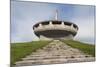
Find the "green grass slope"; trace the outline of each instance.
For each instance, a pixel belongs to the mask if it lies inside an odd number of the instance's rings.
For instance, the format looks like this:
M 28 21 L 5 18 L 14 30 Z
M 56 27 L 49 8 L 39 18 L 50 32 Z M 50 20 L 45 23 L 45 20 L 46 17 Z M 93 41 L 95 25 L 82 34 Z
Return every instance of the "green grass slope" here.
M 11 43 L 11 65 L 12 65 L 17 61 L 21 60 L 21 58 L 25 57 L 25 56 L 30 54 L 34 51 L 35 53 L 36 50 L 45 46 L 52 41 L 31 41 L 33 42 L 19 43 Z M 82 43 L 77 41 L 69 40 L 63 40 L 63 42 L 70 46 L 74 48 L 76 48 L 87 54 L 91 55 L 95 57 L 95 45 L 85 44 L 87 43 Z
M 91 55 L 95 57 L 95 45 L 83 43 L 77 41 L 69 40 L 64 40 L 63 42 L 70 46 L 74 48 L 76 48 L 87 54 Z
M 40 48 L 41 48 L 49 43 L 51 41 L 33 41 L 33 42 L 19 43 L 11 43 L 11 65 L 15 63 L 17 61 L 22 60 L 20 59 L 31 53 L 34 51 L 35 51 Z

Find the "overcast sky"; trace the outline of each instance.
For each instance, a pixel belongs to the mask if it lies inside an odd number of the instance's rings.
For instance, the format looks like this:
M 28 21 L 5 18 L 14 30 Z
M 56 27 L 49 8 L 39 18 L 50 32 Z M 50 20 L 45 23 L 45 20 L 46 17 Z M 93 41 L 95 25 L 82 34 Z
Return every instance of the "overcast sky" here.
M 80 5 L 64 4 L 46 3 L 30 2 L 25 2 L 15 1 L 11 1 L 11 42 L 27 42 L 35 40 L 38 40 L 38 37 L 35 35 L 33 30 L 32 27 L 34 24 L 39 22 L 40 21 L 49 20 L 53 20 L 55 15 L 55 10 L 58 10 L 58 20 L 60 20 L 69 21 L 74 23 L 78 25 L 79 29 L 78 33 L 77 34 L 74 39 L 77 40 L 88 43 L 90 43 L 94 44 L 95 43 L 94 39 L 95 41 L 95 22 L 96 24 L 95 19 L 95 6 L 91 5 L 93 6 Z

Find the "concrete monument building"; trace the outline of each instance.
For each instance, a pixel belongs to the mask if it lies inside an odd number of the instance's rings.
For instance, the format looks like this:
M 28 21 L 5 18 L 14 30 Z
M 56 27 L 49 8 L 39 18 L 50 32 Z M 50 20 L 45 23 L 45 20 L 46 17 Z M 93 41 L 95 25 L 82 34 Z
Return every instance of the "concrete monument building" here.
M 42 40 L 47 40 L 60 39 L 68 40 L 73 39 L 73 37 L 77 34 L 78 28 L 79 27 L 75 24 L 67 21 L 62 21 L 58 20 L 58 14 L 56 13 L 58 13 L 56 10 L 55 20 L 51 20 L 43 21 L 36 23 L 33 27 L 34 32 L 36 35 L 37 36 Z

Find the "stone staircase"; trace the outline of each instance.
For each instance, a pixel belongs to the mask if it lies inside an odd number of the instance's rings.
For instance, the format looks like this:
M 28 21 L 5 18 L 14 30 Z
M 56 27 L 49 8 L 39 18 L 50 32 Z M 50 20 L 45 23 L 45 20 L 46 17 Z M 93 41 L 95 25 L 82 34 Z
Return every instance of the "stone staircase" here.
M 41 49 L 39 49 L 35 52 L 33 52 L 33 53 L 29 55 L 24 58 L 22 58 L 22 61 L 19 61 L 15 63 L 17 67 L 18 66 L 28 66 L 33 65 L 48 64 L 63 63 L 69 63 L 82 62 L 86 62 L 93 61 L 96 59 L 90 55 L 87 55 L 83 53 L 79 50 L 71 47 L 62 42 L 58 40 L 54 40 L 54 41 L 50 43 Z

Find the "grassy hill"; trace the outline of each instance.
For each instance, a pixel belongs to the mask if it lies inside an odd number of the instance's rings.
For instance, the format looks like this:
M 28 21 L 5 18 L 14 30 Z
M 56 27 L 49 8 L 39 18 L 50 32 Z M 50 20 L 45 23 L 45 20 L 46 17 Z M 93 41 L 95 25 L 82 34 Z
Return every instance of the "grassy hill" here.
M 38 49 L 43 47 L 52 41 L 31 41 L 33 42 L 19 43 L 11 43 L 11 65 L 15 63 L 17 61 L 21 60 L 21 58 L 26 57 L 24 56 L 31 54 L 34 50 L 34 52 Z M 90 55 L 95 56 L 95 45 L 85 44 L 87 43 L 82 43 L 77 41 L 69 40 L 64 40 L 63 42 L 70 46 L 74 48 L 76 48 L 84 52 L 85 53 Z
M 49 41 L 31 41 L 33 42 L 20 43 L 11 43 L 11 64 L 13 64 L 17 61 L 21 60 L 21 58 L 26 57 L 24 56 L 28 55 L 34 51 L 34 53 L 37 49 L 41 48 L 51 42 Z
M 64 40 L 63 42 L 70 46 L 74 48 L 76 48 L 87 54 L 91 55 L 95 57 L 95 45 L 91 44 L 83 43 L 78 41 L 70 40 Z

